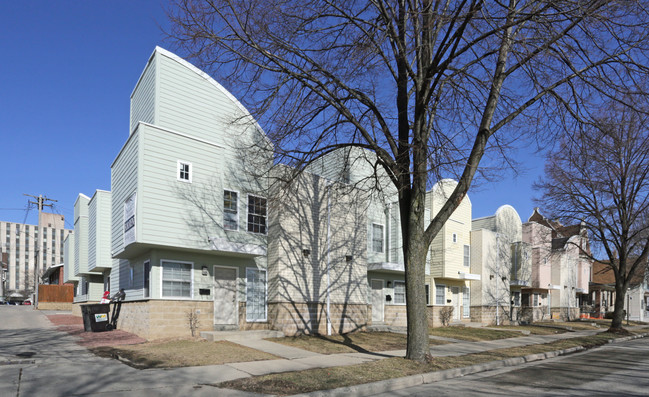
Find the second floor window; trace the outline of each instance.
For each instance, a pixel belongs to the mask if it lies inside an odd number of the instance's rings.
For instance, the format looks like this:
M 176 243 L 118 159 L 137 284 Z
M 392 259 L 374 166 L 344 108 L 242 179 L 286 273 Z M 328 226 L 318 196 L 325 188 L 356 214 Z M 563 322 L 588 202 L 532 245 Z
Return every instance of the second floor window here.
M 372 224 L 372 251 L 378 253 L 384 252 L 384 232 L 383 225 L 377 224 Z
M 267 203 L 266 199 L 258 196 L 249 195 L 248 198 L 248 228 L 247 226 L 249 232 L 257 233 L 266 234 Z
M 178 180 L 186 182 L 191 182 L 192 178 L 191 171 L 191 167 L 192 169 L 191 163 L 186 162 L 182 161 L 178 161 L 178 165 L 177 176 Z
M 225 190 L 224 192 L 223 211 L 223 228 L 227 230 L 238 230 L 238 194 L 237 192 Z

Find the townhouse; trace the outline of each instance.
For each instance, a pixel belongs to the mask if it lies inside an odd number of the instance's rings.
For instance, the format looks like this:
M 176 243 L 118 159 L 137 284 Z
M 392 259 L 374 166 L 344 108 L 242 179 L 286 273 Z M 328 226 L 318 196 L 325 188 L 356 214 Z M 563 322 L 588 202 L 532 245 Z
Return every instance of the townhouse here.
M 341 287 L 345 294 L 356 293 L 354 300 L 346 303 L 344 311 L 349 313 L 349 304 L 353 303 L 357 314 L 350 329 L 358 329 L 360 324 L 405 326 L 407 321 L 405 302 L 405 278 L 397 191 L 382 168 L 378 166 L 375 154 L 367 150 L 359 148 L 343 148 L 332 152 L 314 161 L 307 167 L 307 171 L 324 179 L 335 192 L 343 199 L 336 204 L 347 217 L 337 216 L 328 219 L 334 219 L 347 227 L 340 242 L 341 246 L 335 249 L 342 249 L 340 256 L 351 266 L 355 263 L 354 270 L 350 268 L 346 273 L 361 277 L 352 279 L 344 278 Z
M 522 303 L 521 298 L 527 304 L 529 297 L 522 292 L 522 288 L 530 286 L 532 274 L 531 257 L 531 248 L 528 244 L 523 242 L 522 223 L 517 211 L 511 205 L 503 205 L 491 216 L 476 219 L 472 220 L 471 241 L 471 272 L 480 275 L 480 281 L 471 281 L 471 317 L 472 321 L 490 324 L 500 324 L 506 321 L 520 321 L 523 316 Z
M 429 324 L 434 325 L 440 325 L 440 311 L 445 307 L 453 307 L 452 321 L 471 321 L 471 281 L 481 281 L 481 275 L 471 271 L 471 227 L 472 205 L 468 194 L 449 218 L 438 234 L 433 240 L 430 247 L 425 281 L 428 290 L 433 292 L 428 294 L 429 308 Z M 457 184 L 453 179 L 443 179 L 435 184 L 426 196 L 427 222 L 436 215 L 445 203 Z
M 567 226 L 563 226 L 559 222 L 547 220 L 536 208 L 528 220 L 523 226 L 523 240 L 531 246 L 532 252 L 532 278 L 530 288 L 524 288 L 524 293 L 528 295 L 528 306 L 536 307 L 531 316 L 532 320 L 549 317 L 553 318 L 570 319 L 578 318 L 582 307 L 588 299 L 588 290 L 591 277 L 592 261 L 589 257 L 590 249 L 587 231 L 583 224 Z M 533 303 L 542 303 L 544 299 L 549 299 L 549 309 L 544 310 Z
M 289 335 L 304 333 L 341 333 L 364 329 L 369 325 L 406 325 L 404 265 L 397 192 L 372 152 L 358 148 L 341 148 L 315 160 L 299 173 L 289 167 L 273 164 L 272 146 L 259 125 L 238 100 L 211 77 L 174 54 L 156 46 L 132 92 L 128 137 L 111 165 L 111 192 L 98 190 L 91 198 L 80 193 L 75 203 L 75 233 L 65 240 L 65 279 L 77 283 L 76 304 L 99 301 L 103 291 L 126 293 L 118 327 L 149 339 L 189 335 L 189 317 L 198 318 L 197 330 L 280 330 Z M 432 242 L 425 265 L 429 325 L 440 325 L 440 311 L 452 307 L 454 321 L 498 322 L 507 318 L 520 321 L 525 303 L 535 301 L 533 258 L 533 244 L 525 244 L 525 228 L 513 207 L 503 206 L 493 216 L 471 221 L 471 201 L 467 195 Z M 426 195 L 425 222 L 436 215 L 458 183 L 446 178 L 436 183 Z

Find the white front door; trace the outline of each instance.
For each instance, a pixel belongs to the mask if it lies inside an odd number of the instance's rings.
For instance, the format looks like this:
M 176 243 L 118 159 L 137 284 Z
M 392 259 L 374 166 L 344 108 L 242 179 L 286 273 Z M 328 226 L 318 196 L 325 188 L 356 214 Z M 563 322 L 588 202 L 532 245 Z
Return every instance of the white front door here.
M 453 319 L 456 320 L 460 320 L 461 318 L 462 307 L 460 297 L 459 291 L 459 287 L 453 287 L 451 288 L 452 292 L 453 306 L 454 306 L 453 315 Z
M 384 307 L 383 284 L 383 280 L 379 280 L 371 279 L 371 293 L 372 315 L 372 323 L 380 322 L 384 322 Z
M 238 312 L 236 298 L 237 269 L 233 268 L 219 267 L 215 266 L 214 269 L 214 325 L 236 325 Z

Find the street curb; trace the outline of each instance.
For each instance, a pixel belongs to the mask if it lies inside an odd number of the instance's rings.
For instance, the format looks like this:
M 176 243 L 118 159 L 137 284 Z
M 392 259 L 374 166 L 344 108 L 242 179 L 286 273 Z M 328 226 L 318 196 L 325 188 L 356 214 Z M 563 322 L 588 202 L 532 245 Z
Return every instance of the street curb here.
M 483 363 L 470 366 L 426 373 L 364 384 L 349 386 L 335 389 L 316 391 L 308 393 L 292 395 L 292 397 L 356 396 L 356 397 L 369 396 L 440 381 L 491 370 L 520 365 L 526 363 L 543 360 L 587 350 L 583 345 L 570 348 L 542 353 L 532 354 L 525 356 Z M 607 344 L 617 343 L 649 336 L 649 332 L 636 335 L 608 340 Z

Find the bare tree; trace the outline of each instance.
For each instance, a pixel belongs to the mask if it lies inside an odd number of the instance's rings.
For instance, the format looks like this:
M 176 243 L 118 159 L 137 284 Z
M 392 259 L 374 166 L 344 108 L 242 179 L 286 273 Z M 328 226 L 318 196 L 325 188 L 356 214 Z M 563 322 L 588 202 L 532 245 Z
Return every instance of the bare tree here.
M 615 277 L 616 300 L 611 330 L 621 330 L 624 316 L 625 296 L 631 280 L 636 272 L 644 272 L 649 251 L 649 119 L 647 115 L 628 108 L 613 105 L 604 115 L 596 118 L 595 123 L 586 126 L 571 137 L 564 139 L 557 151 L 551 154 L 546 165 L 545 176 L 536 186 L 543 192 L 542 201 L 551 212 L 552 216 L 571 222 L 583 222 L 592 236 L 592 255 L 588 250 L 581 248 L 582 254 L 591 256 L 602 255 L 607 258 Z
M 216 0 L 177 0 L 168 13 L 173 25 L 169 34 L 182 52 L 219 77 L 249 108 L 272 140 L 277 160 L 300 169 L 318 157 L 344 146 L 367 148 L 377 154 L 377 165 L 385 171 L 398 191 L 406 278 L 408 325 L 407 358 L 423 361 L 428 353 L 424 274 L 428 246 L 465 196 L 476 174 L 484 175 L 485 168 L 478 167 L 485 154 L 491 167 L 508 163 L 504 150 L 527 134 L 542 130 L 547 137 L 578 118 L 601 97 L 617 97 L 616 92 L 643 81 L 649 17 L 641 2 L 626 1 L 530 1 L 486 2 L 482 0 L 357 0 L 260 0 L 246 1 Z M 453 176 L 460 181 L 447 202 L 428 224 L 424 224 L 426 189 L 439 178 Z

